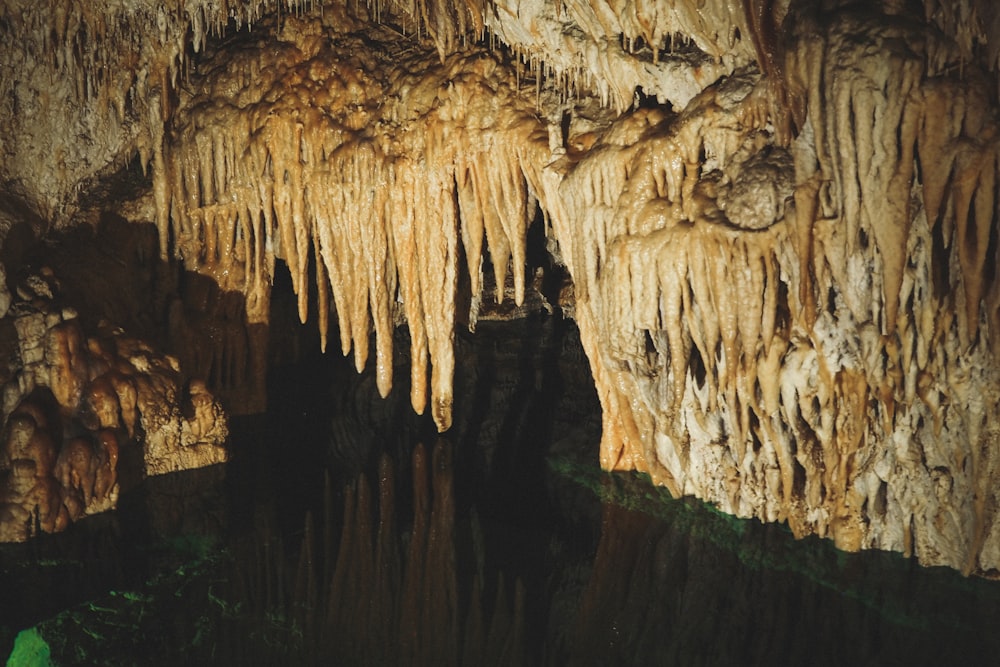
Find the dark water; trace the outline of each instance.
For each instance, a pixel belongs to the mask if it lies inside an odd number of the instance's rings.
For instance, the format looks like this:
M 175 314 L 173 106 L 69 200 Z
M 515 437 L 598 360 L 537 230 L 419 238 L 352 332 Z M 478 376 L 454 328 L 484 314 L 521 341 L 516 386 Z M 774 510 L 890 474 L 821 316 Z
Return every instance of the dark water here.
M 675 501 L 637 475 L 604 475 L 596 466 L 600 412 L 574 327 L 545 317 L 504 325 L 481 323 L 475 337 L 459 336 L 455 427 L 444 438 L 409 409 L 406 360 L 398 358 L 397 385 L 388 401 L 379 400 L 371 373 L 357 375 L 339 355 L 313 355 L 272 374 L 269 415 L 235 421 L 230 465 L 155 479 L 124 498 L 119 513 L 95 518 L 41 542 L 0 547 L 0 653 L 9 654 L 21 630 L 12 664 L 38 664 L 46 654 L 57 664 L 144 665 L 302 665 L 992 665 L 1000 658 L 1000 587 L 994 582 L 963 578 L 948 570 L 922 568 L 892 553 L 842 554 L 820 539 L 795 541 L 784 527 L 734 520 L 694 501 Z

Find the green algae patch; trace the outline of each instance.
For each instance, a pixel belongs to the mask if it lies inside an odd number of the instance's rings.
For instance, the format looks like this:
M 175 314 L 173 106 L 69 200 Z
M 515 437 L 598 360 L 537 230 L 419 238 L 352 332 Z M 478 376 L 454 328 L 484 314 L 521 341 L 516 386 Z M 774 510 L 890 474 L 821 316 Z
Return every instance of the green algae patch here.
M 51 658 L 51 651 L 49 645 L 42 636 L 37 628 L 30 628 L 20 632 L 16 637 L 13 649 L 6 663 L 7 667 L 48 667 L 52 665 Z

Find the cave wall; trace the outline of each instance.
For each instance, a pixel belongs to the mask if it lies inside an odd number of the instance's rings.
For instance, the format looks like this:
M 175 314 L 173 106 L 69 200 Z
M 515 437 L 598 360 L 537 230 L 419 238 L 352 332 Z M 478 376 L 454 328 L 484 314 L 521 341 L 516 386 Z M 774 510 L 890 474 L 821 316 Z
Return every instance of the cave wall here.
M 458 286 L 468 284 L 477 309 L 485 265 L 498 286 L 512 280 L 515 302 L 525 298 L 525 230 L 544 224 L 550 254 L 573 278 L 573 309 L 603 405 L 602 467 L 644 470 L 676 495 L 694 494 L 733 514 L 787 522 L 797 534 L 829 535 L 840 547 L 896 549 L 933 563 L 990 576 L 1000 567 L 996 461 L 1000 303 L 997 264 L 996 12 L 987 2 L 885 2 L 874 8 L 839 2 L 508 2 L 395 2 L 350 9 L 339 4 L 180 2 L 168 9 L 143 3 L 52 3 L 7 3 L 0 21 L 6 39 L 1 118 L 4 126 L 0 179 L 57 225 L 69 219 L 79 187 L 136 155 L 149 171 L 161 251 L 245 298 L 247 325 L 265 325 L 276 258 L 288 264 L 305 321 L 309 290 L 316 290 L 323 339 L 334 321 L 342 352 L 365 365 L 372 331 L 382 394 L 391 390 L 391 330 L 403 322 L 411 329 L 411 405 L 449 428 Z

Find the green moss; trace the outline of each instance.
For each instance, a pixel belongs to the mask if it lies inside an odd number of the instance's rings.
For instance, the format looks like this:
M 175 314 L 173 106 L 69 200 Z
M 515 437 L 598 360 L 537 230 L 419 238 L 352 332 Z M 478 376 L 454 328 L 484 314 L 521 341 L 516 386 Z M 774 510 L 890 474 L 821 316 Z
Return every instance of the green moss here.
M 50 654 L 50 648 L 48 644 L 36 628 L 30 628 L 18 633 L 13 649 L 7 661 L 7 667 L 44 667 L 52 665 Z

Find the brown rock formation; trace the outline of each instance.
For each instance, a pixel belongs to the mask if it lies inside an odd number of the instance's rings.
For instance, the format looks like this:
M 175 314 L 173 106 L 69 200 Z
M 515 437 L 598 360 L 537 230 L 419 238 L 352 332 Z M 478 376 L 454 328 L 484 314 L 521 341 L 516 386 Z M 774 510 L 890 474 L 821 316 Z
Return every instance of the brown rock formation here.
M 797 533 L 827 535 L 843 547 L 897 549 L 969 572 L 995 574 L 1000 566 L 1000 517 L 997 513 L 1000 305 L 997 220 L 996 13 L 986 1 L 883 2 L 864 9 L 847 2 L 744 2 L 656 0 L 625 4 L 543 0 L 452 3 L 448 0 L 355 4 L 181 2 L 170 9 L 146 2 L 73 4 L 55 0 L 48 4 L 14 2 L 0 16 L 7 43 L 3 59 L 19 76 L 0 81 L 0 120 L 5 130 L 0 177 L 57 225 L 69 220 L 80 184 L 135 156 L 151 173 L 153 206 L 133 217 L 156 221 L 162 252 L 245 298 L 246 327 L 265 325 L 276 258 L 288 263 L 304 321 L 312 266 L 323 338 L 335 313 L 341 351 L 364 364 L 373 330 L 381 393 L 391 390 L 391 328 L 405 320 L 411 333 L 413 408 L 430 410 L 442 431 L 451 425 L 453 341 L 459 286 L 467 283 L 477 310 L 487 254 L 499 287 L 512 275 L 514 302 L 525 299 L 526 229 L 543 224 L 550 252 L 571 275 L 576 317 L 604 409 L 603 466 L 645 470 L 674 493 L 697 495 L 734 514 L 788 522 Z M 75 410 L 89 380 L 76 361 L 87 349 L 73 324 L 32 313 L 16 318 L 27 385 L 46 373 L 59 404 Z M 134 370 L 135 406 L 147 431 L 174 432 L 177 389 L 156 380 L 178 370 L 140 347 L 118 345 Z M 225 378 L 260 377 L 260 340 L 234 321 L 216 332 L 223 353 L 213 362 Z M 211 431 L 208 405 L 195 396 L 192 438 Z
M 58 294 L 53 285 L 36 276 L 29 281 L 39 288 L 15 300 L 11 308 L 20 354 L 3 385 L 5 423 L 0 450 L 0 541 L 22 541 L 40 532 L 55 532 L 83 516 L 115 508 L 120 490 L 118 463 L 122 448 L 137 449 L 144 476 L 215 464 L 226 460 L 227 419 L 220 405 L 202 383 L 194 382 L 183 392 L 176 362 L 116 330 L 105 328 L 88 336 L 73 310 L 57 307 Z M 191 415 L 181 414 L 183 400 L 191 404 Z

